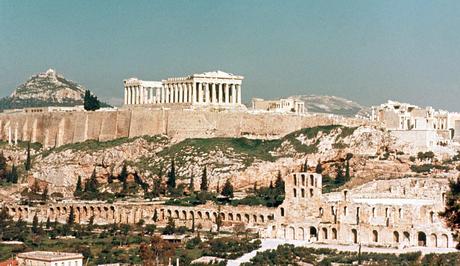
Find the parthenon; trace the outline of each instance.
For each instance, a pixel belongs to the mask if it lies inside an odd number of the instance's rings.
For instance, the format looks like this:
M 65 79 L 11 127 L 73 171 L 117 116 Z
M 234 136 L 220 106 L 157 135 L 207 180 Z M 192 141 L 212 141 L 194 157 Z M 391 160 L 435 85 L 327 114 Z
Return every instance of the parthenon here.
M 214 106 L 233 107 L 242 106 L 242 96 L 241 85 L 244 77 L 220 71 L 214 71 L 200 74 L 193 74 L 189 76 L 168 78 L 161 81 L 145 81 L 134 78 L 124 80 L 124 105 L 167 104 L 186 104 L 198 106 L 206 106 L 210 105 Z

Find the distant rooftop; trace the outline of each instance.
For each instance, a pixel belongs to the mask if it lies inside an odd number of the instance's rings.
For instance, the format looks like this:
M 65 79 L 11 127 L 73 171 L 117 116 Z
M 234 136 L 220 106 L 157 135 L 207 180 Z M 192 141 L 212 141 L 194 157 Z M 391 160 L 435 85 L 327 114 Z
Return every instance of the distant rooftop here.
M 21 259 L 28 259 L 45 261 L 50 262 L 55 261 L 66 260 L 79 259 L 83 259 L 83 255 L 79 253 L 68 253 L 60 252 L 40 251 L 34 251 L 30 252 L 20 253 L 16 256 Z

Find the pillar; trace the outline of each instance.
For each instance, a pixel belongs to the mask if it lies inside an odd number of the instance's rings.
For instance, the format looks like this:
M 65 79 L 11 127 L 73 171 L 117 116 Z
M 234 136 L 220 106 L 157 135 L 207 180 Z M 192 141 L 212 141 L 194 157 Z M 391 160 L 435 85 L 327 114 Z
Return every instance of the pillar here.
M 140 100 L 140 104 L 145 104 L 145 88 L 143 86 L 139 86 L 140 94 L 141 95 Z
M 133 103 L 134 97 L 134 92 L 133 87 L 130 86 L 129 89 L 129 103 L 131 106 L 134 102 Z
M 182 103 L 183 101 L 184 92 L 183 94 L 184 91 L 183 84 L 181 84 L 183 83 L 179 84 L 179 103 Z
M 214 83 L 211 84 L 212 88 L 212 98 L 211 102 L 214 104 L 217 103 L 216 90 L 216 84 Z
M 198 103 L 202 103 L 203 101 L 203 85 L 200 81 L 200 83 L 198 83 Z
M 167 85 L 163 85 L 160 89 L 160 95 L 161 93 L 160 98 L 160 103 L 164 103 L 165 101 L 165 86 Z
M 186 83 L 184 85 L 184 102 L 187 103 L 189 102 L 189 98 L 188 100 L 189 94 L 189 85 L 190 84 Z
M 225 103 L 228 104 L 229 104 L 230 100 L 229 102 L 229 90 L 230 84 L 225 84 Z
M 223 85 L 224 85 L 223 83 L 219 83 L 218 86 L 218 103 L 221 104 L 223 99 L 222 97 L 223 91 Z
M 194 104 L 196 101 L 196 86 L 197 88 L 196 84 L 197 86 L 196 82 L 193 81 L 192 85 L 190 86 L 192 87 L 191 90 L 192 90 L 191 93 L 192 99 L 191 103 Z
M 236 86 L 238 85 L 234 84 L 232 86 L 232 94 L 231 92 L 232 96 L 232 104 L 236 104 Z
M 209 104 L 210 100 L 210 92 L 209 83 L 205 83 L 205 103 Z
M 128 104 L 127 103 L 127 89 L 128 88 L 124 87 L 124 105 Z
M 241 85 L 237 85 L 237 103 L 240 104 L 241 104 L 241 97 L 242 99 L 241 94 Z
M 164 98 L 165 97 L 164 103 L 169 103 L 169 83 L 168 85 L 166 85 L 164 93 L 165 92 Z
M 174 84 L 173 87 L 174 94 L 173 95 L 173 103 L 177 103 L 178 101 L 178 84 Z

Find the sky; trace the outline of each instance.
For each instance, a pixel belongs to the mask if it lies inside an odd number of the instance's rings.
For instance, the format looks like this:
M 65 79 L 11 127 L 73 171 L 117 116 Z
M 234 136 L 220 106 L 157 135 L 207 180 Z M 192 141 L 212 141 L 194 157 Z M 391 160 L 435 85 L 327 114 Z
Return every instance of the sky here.
M 0 96 L 7 96 L 20 84 L 34 74 L 52 68 L 96 93 L 99 97 L 115 102 L 123 97 L 123 79 L 133 77 L 148 80 L 157 80 L 216 70 L 243 75 L 243 101 L 249 102 L 252 97 L 273 98 L 302 94 L 333 95 L 350 99 L 365 105 L 379 104 L 391 99 L 460 112 L 460 1 L 389 0 L 341 1 L 295 1 L 248 0 L 234 1 L 177 0 L 153 1 L 82 0 L 78 1 L 24 0 L 0 0 Z

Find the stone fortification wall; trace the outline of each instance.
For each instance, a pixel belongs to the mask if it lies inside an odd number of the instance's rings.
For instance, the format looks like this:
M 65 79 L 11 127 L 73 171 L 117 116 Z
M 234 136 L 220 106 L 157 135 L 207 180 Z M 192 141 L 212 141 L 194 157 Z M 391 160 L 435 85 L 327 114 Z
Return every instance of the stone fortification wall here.
M 151 135 L 164 134 L 178 140 L 187 138 L 228 137 L 238 137 L 277 138 L 299 129 L 313 126 L 334 124 L 355 125 L 361 125 L 368 122 L 357 119 L 326 116 L 305 116 L 262 113 L 258 114 L 241 111 L 182 110 L 164 110 L 145 107 L 124 110 L 88 112 L 83 111 L 67 112 L 21 113 L 0 113 L 0 139 L 4 141 L 28 141 L 41 143 L 46 147 L 51 147 L 90 140 L 106 141 L 122 137 L 134 137 L 144 135 Z

